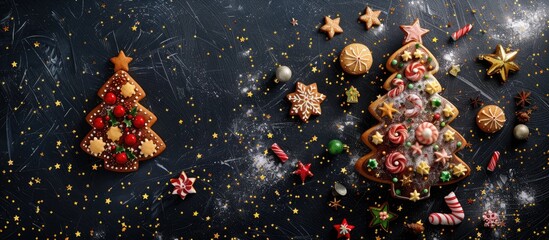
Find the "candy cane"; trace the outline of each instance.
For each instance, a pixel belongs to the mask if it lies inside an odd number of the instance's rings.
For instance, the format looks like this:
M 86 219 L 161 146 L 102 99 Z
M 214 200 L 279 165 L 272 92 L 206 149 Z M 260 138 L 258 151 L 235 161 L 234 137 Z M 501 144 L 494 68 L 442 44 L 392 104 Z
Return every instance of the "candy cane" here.
M 452 213 L 448 214 L 444 213 L 431 213 L 429 216 L 429 222 L 434 225 L 456 225 L 462 222 L 464 218 L 464 212 L 462 207 L 454 193 L 452 192 L 445 197 L 445 202 L 452 212 Z
M 395 87 L 388 92 L 388 96 L 391 98 L 394 98 L 399 95 L 403 92 L 405 88 L 404 86 L 404 82 L 403 80 L 398 78 L 394 78 L 391 82 Z
M 288 157 L 286 153 L 281 149 L 277 143 L 273 143 L 271 147 L 271 149 L 283 163 L 287 161 L 288 159 Z
M 472 28 L 472 24 L 467 24 L 467 25 L 453 33 L 451 36 L 451 38 L 455 41 L 456 41 L 463 36 L 469 32 Z
M 423 103 L 420 97 L 415 94 L 409 94 L 406 99 L 414 105 L 415 106 L 411 109 L 409 109 L 405 110 L 404 115 L 409 118 L 417 116 L 421 111 L 423 108 Z
M 487 167 L 488 170 L 493 172 L 494 171 L 500 156 L 500 155 L 499 151 L 494 151 L 494 152 Z

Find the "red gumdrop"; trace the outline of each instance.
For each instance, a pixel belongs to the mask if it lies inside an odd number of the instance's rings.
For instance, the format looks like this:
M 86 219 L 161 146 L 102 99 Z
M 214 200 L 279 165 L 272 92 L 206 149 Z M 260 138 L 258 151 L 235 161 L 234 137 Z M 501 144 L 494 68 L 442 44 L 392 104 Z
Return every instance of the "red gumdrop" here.
M 126 163 L 127 163 L 128 159 L 126 154 L 127 153 L 124 152 L 116 154 L 115 159 L 117 163 L 118 164 L 122 165 Z
M 139 115 L 137 116 L 133 119 L 133 126 L 137 128 L 141 128 L 145 126 L 145 121 L 144 117 L 143 117 Z
M 137 143 L 137 139 L 135 135 L 133 134 L 127 134 L 124 139 L 125 144 L 129 146 L 133 146 Z
M 93 127 L 99 129 L 105 128 L 104 127 L 104 122 L 102 118 L 100 117 L 98 117 L 93 120 Z
M 117 98 L 115 94 L 111 92 L 109 92 L 105 94 L 104 99 L 105 103 L 109 104 L 110 105 L 114 104 L 115 103 L 116 103 Z
M 123 117 L 125 115 L 126 111 L 124 107 L 120 105 L 117 105 L 113 110 L 113 114 L 117 117 Z

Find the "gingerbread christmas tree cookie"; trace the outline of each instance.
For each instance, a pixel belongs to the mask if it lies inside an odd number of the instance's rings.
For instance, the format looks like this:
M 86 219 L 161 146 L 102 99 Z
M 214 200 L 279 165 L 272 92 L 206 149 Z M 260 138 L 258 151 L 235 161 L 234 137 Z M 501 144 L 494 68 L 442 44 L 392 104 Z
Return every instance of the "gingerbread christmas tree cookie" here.
M 81 143 L 81 148 L 89 154 L 104 160 L 105 169 L 117 172 L 130 172 L 138 170 L 139 162 L 155 157 L 161 153 L 166 147 L 162 139 L 150 128 L 157 120 L 156 116 L 138 102 L 145 97 L 145 93 L 139 85 L 128 73 L 128 64 L 133 60 L 121 51 L 117 57 L 110 58 L 114 65 L 115 73 L 98 91 L 98 96 L 104 101 L 87 115 L 86 120 L 93 128 L 84 138 Z
M 421 42 L 421 36 L 428 31 L 420 28 L 417 19 L 412 26 L 405 26 L 401 27 L 406 33 L 405 44 L 388 59 L 387 68 L 393 74 L 385 81 L 384 88 L 390 91 L 385 95 L 379 98 L 369 106 L 369 111 L 380 123 L 363 133 L 362 140 L 372 151 L 358 160 L 355 167 L 360 174 L 371 180 L 391 185 L 391 192 L 394 197 L 414 201 L 424 199 L 430 196 L 431 186 L 451 184 L 460 181 L 469 175 L 470 167 L 454 154 L 466 145 L 466 141 L 459 133 L 449 125 L 458 115 L 458 109 L 438 93 L 443 89 L 434 75 L 439 67 L 437 60 Z

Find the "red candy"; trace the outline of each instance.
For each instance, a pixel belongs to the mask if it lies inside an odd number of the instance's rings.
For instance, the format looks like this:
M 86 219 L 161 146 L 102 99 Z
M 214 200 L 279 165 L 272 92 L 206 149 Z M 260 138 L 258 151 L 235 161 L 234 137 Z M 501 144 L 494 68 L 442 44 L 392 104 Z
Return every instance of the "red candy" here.
M 113 110 L 113 114 L 117 117 L 123 117 L 125 115 L 126 111 L 124 107 L 120 105 L 117 105 Z
M 105 128 L 104 127 L 104 123 L 102 118 L 100 117 L 98 117 L 94 119 L 93 122 L 93 127 L 99 129 Z
M 145 121 L 144 117 L 143 117 L 139 115 L 135 117 L 133 121 L 133 126 L 137 128 L 141 128 L 145 126 Z
M 137 140 L 136 136 L 133 134 L 129 134 L 125 136 L 124 141 L 126 145 L 132 146 L 136 144 Z
M 114 102 L 115 104 L 117 99 L 115 94 L 111 92 L 105 94 L 104 99 L 105 103 L 109 104 L 110 105 L 114 104 Z
M 118 164 L 122 165 L 126 163 L 127 163 L 128 159 L 126 154 L 127 153 L 124 152 L 116 154 L 115 159 L 117 163 Z
M 435 121 L 440 119 L 440 114 L 439 113 L 435 113 L 433 117 Z

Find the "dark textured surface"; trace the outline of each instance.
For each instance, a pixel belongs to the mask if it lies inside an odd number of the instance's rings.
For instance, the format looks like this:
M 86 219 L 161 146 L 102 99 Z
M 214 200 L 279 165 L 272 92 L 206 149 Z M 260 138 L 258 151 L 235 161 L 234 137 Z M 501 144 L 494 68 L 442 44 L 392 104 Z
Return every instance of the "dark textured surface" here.
M 434 227 L 426 224 L 425 237 L 429 239 L 449 238 L 462 239 L 480 238 L 547 239 L 549 189 L 547 185 L 549 104 L 547 14 L 549 6 L 545 1 L 386 1 L 372 2 L 340 1 L 324 2 L 298 1 L 88 1 L 0 1 L 0 93 L 2 97 L 0 112 L 0 239 L 58 238 L 131 239 L 213 238 L 219 234 L 219 238 L 332 239 L 337 235 L 332 226 L 345 218 L 356 227 L 352 232 L 353 238 L 405 238 L 404 222 L 426 221 L 429 212 L 448 212 L 442 197 L 453 189 L 465 208 L 466 220 L 457 227 Z M 432 189 L 431 198 L 415 203 L 392 199 L 386 187 L 357 176 L 353 168 L 356 159 L 369 151 L 359 138 L 363 131 L 377 123 L 365 109 L 377 96 L 387 92 L 379 88 L 388 74 L 383 68 L 387 57 L 401 46 L 402 33 L 397 26 L 410 23 L 420 17 L 422 27 L 432 31 L 422 40 L 440 62 L 441 70 L 436 76 L 444 88 L 442 95 L 459 108 L 460 116 L 451 124 L 473 145 L 459 154 L 474 169 L 470 177 L 456 185 Z M 108 59 L 123 49 L 134 59 L 129 72 L 148 94 L 141 103 L 157 115 L 159 121 L 152 127 L 165 141 L 168 147 L 160 157 L 142 163 L 138 172 L 128 174 L 110 173 L 99 167 L 102 162 L 83 153 L 78 144 L 91 127 L 84 122 L 85 114 L 100 102 L 95 92 L 114 73 Z M 306 125 L 288 116 L 289 104 L 283 97 L 293 90 L 297 80 L 308 84 L 316 82 L 327 98 L 322 107 L 323 114 Z M 492 52 L 497 43 L 520 50 L 517 61 L 522 70 L 511 75 L 507 83 L 501 84 L 498 77 L 485 77 L 486 64 L 476 61 L 477 54 Z M 357 77 L 342 75 L 336 59 L 343 46 L 354 41 L 366 44 L 373 52 L 374 64 L 368 75 Z M 469 104 L 469 98 L 476 96 L 504 108 L 508 120 L 502 132 L 491 135 L 480 133 L 474 123 L 476 112 Z M 512 130 L 516 123 L 514 97 L 522 89 L 532 91 L 532 103 L 538 106 L 529 123 L 532 137 L 526 142 L 513 141 Z M 389 224 L 391 233 L 368 227 L 371 216 L 367 209 L 385 202 L 400 217 Z M 182 169 L 197 180 L 195 186 L 198 192 L 184 200 L 170 193 L 169 179 L 177 176 Z M 345 32 L 328 41 L 318 30 L 324 15 L 342 16 L 341 25 Z M 367 30 L 356 20 L 367 4 L 381 11 L 382 26 Z M 341 200 L 345 208 L 336 211 L 328 206 L 334 181 L 341 181 L 351 192 Z M 489 208 L 504 215 L 506 226 L 491 230 L 481 226 L 482 212 Z M 339 138 L 350 146 L 350 153 L 334 157 L 325 154 L 325 145 L 332 138 Z M 298 159 L 311 165 L 315 176 L 302 185 L 298 177 L 290 175 Z M 272 80 L 276 63 L 291 66 L 294 76 L 288 84 L 274 84 Z M 344 90 L 352 84 L 361 92 L 360 103 L 341 108 Z M 290 160 L 284 164 L 265 151 L 275 141 L 290 154 Z M 468 23 L 474 24 L 473 32 L 454 44 L 448 41 L 450 33 Z M 487 173 L 485 168 L 494 149 L 503 153 L 495 173 Z M 456 79 L 445 72 L 452 63 L 462 64 L 461 72 Z M 293 16 L 300 22 L 295 28 L 289 22 Z

